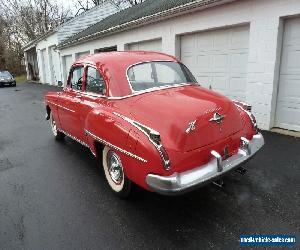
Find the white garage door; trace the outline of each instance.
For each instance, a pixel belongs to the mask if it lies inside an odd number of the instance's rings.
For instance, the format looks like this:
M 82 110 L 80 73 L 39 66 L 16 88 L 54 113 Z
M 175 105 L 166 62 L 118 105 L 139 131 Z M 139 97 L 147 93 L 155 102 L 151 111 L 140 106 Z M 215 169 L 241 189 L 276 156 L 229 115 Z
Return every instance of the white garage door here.
M 249 26 L 240 26 L 238 27 L 202 32 L 181 36 L 181 61 L 190 69 L 197 79 L 200 84 L 205 87 L 210 88 L 223 94 L 233 99 L 245 100 L 246 95 L 245 94 L 247 79 L 248 49 L 249 45 Z
M 78 59 L 85 56 L 90 54 L 90 52 L 88 51 L 84 52 L 82 52 L 76 53 L 76 59 Z
M 42 61 L 43 77 L 43 82 L 45 83 L 49 83 L 51 82 L 50 78 L 50 74 L 49 70 L 50 70 L 49 66 L 49 62 L 46 49 L 43 49 L 42 52 Z
M 57 51 L 56 51 L 54 46 L 50 48 L 50 55 L 49 53 L 50 59 L 50 68 L 52 76 L 53 84 L 57 85 L 57 82 L 61 80 L 60 77 L 60 66 L 59 55 Z
M 68 56 L 64 56 L 63 59 L 63 63 L 64 79 L 64 84 L 68 83 L 67 82 L 69 72 L 70 68 L 73 63 L 72 55 L 66 55 Z
M 283 41 L 281 66 L 280 73 L 280 77 L 277 101 L 277 105 L 275 122 L 275 126 L 296 131 L 300 131 L 300 18 L 294 18 L 285 21 L 285 28 Z
M 161 39 L 157 39 L 157 40 L 146 41 L 135 43 L 129 44 L 128 46 L 128 50 L 135 51 L 152 51 L 161 52 L 162 48 L 162 43 Z

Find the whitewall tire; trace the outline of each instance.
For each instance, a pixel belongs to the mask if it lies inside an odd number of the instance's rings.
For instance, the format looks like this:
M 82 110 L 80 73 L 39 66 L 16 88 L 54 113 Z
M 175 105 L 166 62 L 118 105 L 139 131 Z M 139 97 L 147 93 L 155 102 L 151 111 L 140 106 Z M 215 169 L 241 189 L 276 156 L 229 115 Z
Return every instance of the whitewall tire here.
M 123 198 L 127 198 L 130 194 L 131 188 L 131 182 L 125 175 L 123 167 L 122 162 L 117 152 L 107 146 L 103 149 L 103 166 L 106 179 L 110 187 L 114 193 Z
M 50 115 L 50 119 L 51 129 L 54 136 L 56 140 L 62 140 L 65 136 L 62 132 L 58 131 L 56 123 L 53 117 L 52 112 Z

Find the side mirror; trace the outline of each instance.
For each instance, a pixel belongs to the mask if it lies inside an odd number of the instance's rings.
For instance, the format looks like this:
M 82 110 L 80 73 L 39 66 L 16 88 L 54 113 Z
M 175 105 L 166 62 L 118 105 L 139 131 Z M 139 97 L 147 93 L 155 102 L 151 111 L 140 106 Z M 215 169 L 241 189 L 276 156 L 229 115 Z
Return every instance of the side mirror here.
M 62 81 L 58 81 L 58 86 L 60 87 L 64 86 L 63 85 Z

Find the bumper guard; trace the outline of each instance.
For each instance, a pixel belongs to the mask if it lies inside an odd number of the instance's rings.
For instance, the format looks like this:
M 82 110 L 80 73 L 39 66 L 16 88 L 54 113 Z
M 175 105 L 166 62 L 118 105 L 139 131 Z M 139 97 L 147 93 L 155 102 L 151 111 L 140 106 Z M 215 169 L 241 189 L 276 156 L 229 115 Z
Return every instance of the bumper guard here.
M 236 154 L 224 160 L 218 152 L 212 150 L 211 153 L 214 158 L 206 164 L 184 172 L 180 173 L 175 173 L 169 176 L 163 176 L 152 174 L 148 174 L 146 178 L 146 182 L 151 189 L 156 192 L 161 194 L 168 195 L 175 195 L 187 192 L 214 180 L 219 178 L 226 173 L 237 168 L 241 164 L 249 159 L 254 155 L 261 149 L 264 144 L 264 137 L 259 133 L 255 135 L 250 141 L 243 137 L 241 137 L 241 146 Z

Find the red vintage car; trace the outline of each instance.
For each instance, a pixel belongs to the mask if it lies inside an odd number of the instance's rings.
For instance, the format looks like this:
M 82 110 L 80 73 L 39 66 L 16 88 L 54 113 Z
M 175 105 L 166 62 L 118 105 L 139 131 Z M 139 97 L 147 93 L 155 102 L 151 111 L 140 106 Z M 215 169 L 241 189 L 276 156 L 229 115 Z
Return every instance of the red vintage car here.
M 102 160 L 106 178 L 111 189 L 121 197 L 128 197 L 133 183 L 148 190 L 167 195 L 181 194 L 218 179 L 231 170 L 239 168 L 242 163 L 248 160 L 264 145 L 263 136 L 258 132 L 255 118 L 251 112 L 251 106 L 238 101 L 232 101 L 222 95 L 200 86 L 188 68 L 175 58 L 166 54 L 151 52 L 108 52 L 88 56 L 80 59 L 72 65 L 68 79 L 67 85 L 62 92 L 50 92 L 45 96 L 46 112 L 46 118 L 50 120 L 53 134 L 57 140 L 62 140 L 64 136 L 68 136 L 89 148 L 94 156 Z

